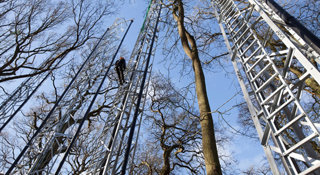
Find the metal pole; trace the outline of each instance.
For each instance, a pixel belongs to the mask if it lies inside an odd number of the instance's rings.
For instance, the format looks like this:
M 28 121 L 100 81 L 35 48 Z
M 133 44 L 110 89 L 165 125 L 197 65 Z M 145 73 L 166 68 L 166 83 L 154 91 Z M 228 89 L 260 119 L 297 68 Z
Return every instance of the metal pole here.
M 58 175 L 66 159 L 66 158 L 70 152 L 71 149 L 76 139 L 77 138 L 84 123 L 87 119 L 89 116 L 89 114 L 93 105 L 106 78 L 109 72 L 117 54 L 123 42 L 125 37 L 127 34 L 130 27 L 133 22 L 133 20 L 131 20 L 126 32 L 125 33 L 115 53 L 107 70 L 97 90 L 96 91 L 94 96 L 92 100 L 91 101 L 90 105 L 89 105 L 85 114 L 70 144 L 67 149 L 67 150 L 58 167 L 55 173 L 55 175 Z
M 144 86 L 146 79 L 148 69 L 150 61 L 152 51 L 154 42 L 156 35 L 158 25 L 160 17 L 161 9 L 162 9 L 162 5 L 160 5 L 160 6 L 157 19 L 155 28 L 154 29 L 153 36 L 150 47 L 146 64 L 140 89 L 138 97 L 137 105 L 135 111 L 129 134 L 127 146 L 124 159 L 123 165 L 121 171 L 121 175 L 124 175 L 126 170 L 127 165 L 130 151 L 130 149 L 132 142 L 134 132 L 137 119 L 139 113 L 139 109 L 143 92 Z
M 77 77 L 80 73 L 83 68 L 89 60 L 92 55 L 100 43 L 101 41 L 109 30 L 109 28 L 108 27 L 96 45 L 93 50 L 89 55 L 78 71 L 69 84 L 57 101 L 42 123 L 34 134 L 30 139 L 27 144 L 20 153 L 11 166 L 6 173 L 6 175 L 9 175 L 13 169 L 17 164 L 22 157 L 26 151 L 30 146 L 35 137 L 39 134 L 41 130 L 45 125 L 49 118 L 57 107 L 64 96 L 70 88 L 73 83 Z
M 273 0 L 263 0 L 275 13 L 279 15 L 280 18 L 302 38 L 307 43 L 319 54 L 320 54 L 320 39 L 316 36 L 302 24 L 294 17 L 292 16 L 278 4 Z
M 35 88 L 27 97 L 23 102 L 14 112 L 1 127 L 0 130 L 0 133 L 6 126 L 14 117 L 21 109 L 29 100 L 42 84 L 49 76 L 53 71 L 61 62 L 63 59 L 63 58 L 59 60 L 59 61 L 53 69 L 47 73 L 47 74 Z M 17 94 L 15 93 L 7 100 L 9 100 L 15 95 Z M 3 104 L 3 106 L 6 105 L 7 102 Z
M 129 98 L 129 89 L 130 91 L 132 87 L 135 86 L 136 88 L 134 91 L 135 93 L 137 88 L 137 85 L 133 85 L 132 83 L 135 75 L 134 74 L 134 70 L 130 78 L 130 84 L 128 88 L 127 87 L 127 91 L 124 96 L 124 103 L 122 106 L 119 120 L 116 127 L 113 140 L 118 137 L 118 133 L 122 122 L 125 108 L 127 105 Z M 109 150 L 109 154 L 106 154 L 106 161 L 105 161 L 102 173 L 102 175 L 106 175 L 107 171 L 109 168 L 109 166 L 111 158 L 111 153 L 112 153 L 115 146 L 114 142 L 112 140 L 111 147 Z M 140 52 L 139 52 L 136 58 L 136 62 L 134 68 L 135 71 L 137 69 L 139 65 L 138 63 L 141 58 L 140 56 Z M 143 41 L 145 39 L 144 37 Z

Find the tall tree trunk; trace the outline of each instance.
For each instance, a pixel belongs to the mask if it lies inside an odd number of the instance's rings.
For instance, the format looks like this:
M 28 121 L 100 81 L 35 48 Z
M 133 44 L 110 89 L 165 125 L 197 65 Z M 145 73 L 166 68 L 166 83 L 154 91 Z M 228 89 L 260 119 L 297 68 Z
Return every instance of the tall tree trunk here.
M 209 103 L 206 90 L 205 79 L 200 59 L 199 58 L 197 46 L 194 37 L 185 29 L 184 24 L 184 11 L 183 4 L 181 0 L 176 0 L 173 6 L 172 12 L 173 16 L 176 21 L 178 26 L 178 30 L 183 48 L 188 57 L 192 60 L 192 64 L 194 72 L 196 88 L 196 92 L 197 96 L 200 113 L 200 122 L 202 130 L 202 141 L 203 151 L 204 155 L 207 174 L 212 175 L 220 175 L 222 174 L 217 151 L 214 129 L 212 117 Z

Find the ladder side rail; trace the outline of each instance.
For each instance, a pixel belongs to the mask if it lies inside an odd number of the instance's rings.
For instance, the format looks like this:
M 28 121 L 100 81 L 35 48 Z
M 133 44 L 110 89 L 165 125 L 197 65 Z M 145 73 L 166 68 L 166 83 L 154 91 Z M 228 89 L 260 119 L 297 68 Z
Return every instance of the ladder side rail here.
M 302 40 L 312 48 L 318 55 L 319 57 L 320 51 L 320 39 L 316 36 L 310 31 L 294 17 L 292 16 L 285 10 L 273 0 L 260 0 L 261 4 L 265 7 L 265 10 L 268 6 L 272 11 L 274 15 L 275 15 L 284 22 L 285 26 L 289 29 L 294 33 L 294 36 L 299 38 L 299 41 Z
M 251 87 L 251 89 L 256 89 L 258 86 L 257 84 L 253 82 L 253 85 L 251 82 L 250 85 L 254 87 Z M 284 163 L 285 167 L 289 167 L 288 164 L 289 163 L 286 159 L 283 163 Z M 252 78 L 256 76 L 253 76 L 255 75 L 249 74 L 245 71 L 247 75 L 247 77 L 250 77 L 251 75 Z M 256 95 L 258 95 L 258 99 L 260 98 L 264 98 L 260 92 L 259 94 Z M 244 67 L 246 66 L 242 63 L 245 62 L 242 57 L 242 60 L 244 61 L 240 61 L 240 62 L 242 65 L 242 67 Z M 237 51 L 241 51 L 240 47 L 239 49 L 238 49 L 235 47 L 236 45 L 234 45 L 234 47 L 232 48 L 239 50 Z M 244 26 L 246 25 L 244 23 L 242 26 L 239 30 L 240 31 L 242 27 L 242 29 L 245 30 L 243 27 Z M 276 141 L 275 143 L 279 142 L 281 140 L 274 140 Z M 238 55 L 242 56 L 245 55 L 241 53 Z M 228 32 L 231 34 L 232 34 L 233 31 Z M 243 51 L 243 52 L 247 52 L 247 49 Z M 244 20 L 244 17 L 241 18 Z M 237 39 L 233 39 L 234 41 Z M 238 10 L 240 11 L 239 8 Z M 290 168 L 286 168 L 288 169 Z
M 131 111 L 135 105 L 135 99 L 137 94 L 136 94 L 139 87 L 140 81 L 141 83 L 142 73 L 141 68 L 144 64 L 145 66 L 146 58 L 146 52 L 150 47 L 151 34 L 147 32 L 150 32 L 150 29 L 152 29 L 152 23 L 151 25 L 152 20 L 150 20 L 150 16 L 146 21 L 146 26 L 144 29 L 144 34 L 145 38 L 144 39 L 141 43 L 143 43 L 141 46 L 140 50 L 139 48 L 139 60 L 141 60 L 142 61 L 137 61 L 137 68 L 134 70 L 132 71 L 136 73 L 137 80 L 133 81 L 135 82 L 135 90 L 131 91 L 135 94 L 132 94 L 133 99 L 129 106 L 126 108 L 129 108 L 128 114 L 131 114 Z M 117 163 L 118 162 L 121 149 L 121 148 L 123 144 L 122 142 L 126 133 L 129 121 L 129 115 L 127 115 L 128 117 L 126 120 L 121 138 L 120 140 L 121 140 L 118 145 L 118 149 L 114 163 L 112 172 L 116 171 Z
M 140 81 L 139 80 L 138 72 L 134 71 L 132 71 L 132 77 L 129 86 L 127 96 L 126 94 L 124 104 L 123 106 L 120 113 L 120 117 L 117 123 L 116 127 L 116 131 L 113 137 L 113 141 L 111 143 L 111 149 L 107 151 L 110 153 L 108 154 L 106 162 L 104 166 L 103 173 L 105 175 L 110 168 L 110 162 L 112 158 L 112 153 L 115 151 L 113 151 L 116 145 L 114 139 L 115 141 L 118 136 L 119 132 L 124 116 L 124 112 L 127 107 L 131 97 L 132 97 L 131 93 L 135 93 L 138 87 L 136 84 Z M 134 70 L 138 70 L 140 64 L 139 63 L 141 59 L 141 53 L 137 58 L 137 59 Z M 135 82 L 137 83 L 134 83 Z
M 130 118 L 127 118 L 126 123 L 125 123 L 123 132 L 119 146 L 114 164 L 112 171 L 112 174 L 114 174 L 119 170 L 120 170 L 122 164 L 120 164 L 117 168 L 117 163 L 119 159 L 120 154 L 124 139 L 126 132 L 127 132 L 129 120 Z M 149 27 L 146 29 L 146 33 L 150 33 L 146 35 L 150 38 L 146 40 L 148 42 L 146 49 L 145 47 L 144 49 L 146 54 L 149 49 L 150 47 L 149 41 L 151 40 L 152 32 L 154 31 L 150 30 L 154 27 Z M 144 89 L 143 97 L 142 99 L 143 103 L 142 112 L 139 114 L 142 115 L 145 103 L 146 98 L 146 90 L 148 89 Z M 131 102 L 130 108 L 128 114 L 131 114 L 131 110 L 133 109 L 135 105 L 135 100 L 132 101 L 134 101 L 132 104 Z M 144 65 L 145 65 L 147 55 L 145 54 L 143 54 L 144 58 L 142 62 L 140 67 Z M 139 76 L 139 80 L 136 83 L 137 88 L 140 83 L 142 76 Z M 133 152 L 138 142 L 138 137 L 136 137 L 136 142 L 134 142 L 134 145 Z M 152 63 L 153 63 L 154 58 L 155 48 L 152 51 Z M 150 66 L 149 64 L 149 69 L 148 73 L 150 74 L 152 71 L 152 66 L 153 64 L 151 64 Z M 149 26 L 154 26 L 154 24 L 150 24 Z M 155 43 L 157 43 L 157 37 L 155 40 Z M 147 82 L 149 82 L 150 78 L 150 75 L 149 77 Z M 148 85 L 147 83 L 146 88 L 148 88 L 149 84 Z M 142 73 L 142 71 L 138 71 L 140 72 L 141 75 Z M 137 89 L 134 91 L 137 92 Z M 154 20 L 149 20 L 152 21 Z M 136 97 L 138 96 L 133 96 Z M 129 115 L 127 116 L 129 117 Z M 140 125 L 139 126 L 140 128 Z
M 239 29 L 238 33 L 240 31 Z M 243 65 L 244 67 L 246 66 L 244 65 Z M 290 95 L 293 96 L 293 94 Z M 232 33 L 231 31 L 230 33 Z M 242 28 L 242 27 L 241 26 L 241 28 Z M 236 32 L 236 34 L 237 34 L 237 33 Z M 261 45 L 260 46 L 261 48 Z M 249 75 L 249 77 L 250 77 L 250 76 Z
M 290 46 L 295 46 L 294 43 L 292 43 L 288 36 L 283 33 L 278 26 L 274 24 L 270 17 L 267 15 L 266 14 L 264 10 L 262 10 L 258 3 L 255 2 L 257 1 L 251 0 L 248 1 L 253 4 L 256 10 L 261 10 L 260 13 L 260 14 L 269 25 L 270 27 L 287 46 L 289 48 L 294 50 L 293 52 L 294 55 L 304 67 L 304 68 L 308 71 L 304 73 L 306 74 L 310 73 L 317 82 L 319 83 L 320 79 L 319 78 L 320 73 L 308 59 L 306 55 L 303 55 L 303 52 L 297 47 L 292 47 Z M 318 130 L 311 121 L 309 125 L 315 134 L 320 135 Z M 301 103 L 295 103 L 296 105 L 299 109 L 301 111 L 304 113 L 306 113 L 300 104 Z M 305 120 L 310 121 L 310 119 L 307 115 Z M 298 94 L 300 93 L 299 91 Z
M 229 52 L 234 69 L 236 73 L 237 78 L 244 96 L 244 98 L 248 106 L 249 111 L 254 122 L 255 127 L 257 131 L 260 140 L 261 140 L 263 135 L 263 130 L 260 124 L 257 112 L 257 110 L 254 106 L 246 87 L 236 62 L 235 60 L 236 54 L 236 50 L 232 51 L 232 49 L 225 31 L 223 26 L 221 22 L 221 18 L 218 14 L 218 11 L 213 1 L 212 0 L 212 5 L 216 16 L 219 17 L 218 20 L 219 26 L 223 36 L 226 45 Z M 275 159 L 269 146 L 263 146 L 267 159 L 270 165 L 271 171 L 275 174 L 280 174 Z
M 140 86 L 138 99 L 136 108 L 133 116 L 133 120 L 131 124 L 130 131 L 128 139 L 128 142 L 124 157 L 123 165 L 121 169 L 121 174 L 125 174 L 126 172 L 128 160 L 131 148 L 132 141 L 136 123 L 139 111 L 141 101 L 142 97 L 143 90 L 145 87 L 145 83 L 148 72 L 148 68 L 149 68 L 152 51 L 158 28 L 158 24 L 160 19 L 160 16 L 162 8 L 162 4 L 158 5 L 159 4 L 156 4 L 155 9 L 155 11 L 158 10 L 157 8 L 159 8 L 157 15 L 156 21 L 153 33 L 152 38 L 150 45 L 150 49 L 148 52 L 147 61 L 144 70 L 142 81 Z
M 45 74 L 37 74 L 39 75 L 29 77 L 22 82 L 5 100 L 1 102 L 0 109 L 1 112 L 6 105 L 7 107 L 7 103 L 11 101 L 12 98 L 21 98 L 21 91 L 24 92 L 22 89 L 25 87 L 28 87 L 36 81 L 34 80 L 40 79 L 39 77 L 43 76 Z M 47 64 L 47 60 L 45 60 L 39 65 L 39 69 L 41 67 L 43 67 Z M 48 58 L 52 57 L 57 51 L 53 52 Z M 37 70 L 35 70 L 31 72 L 33 74 L 37 72 Z M 63 56 L 62 60 L 64 58 Z M 55 65 L 54 67 L 56 67 Z M 19 92 L 20 90 L 20 94 Z M 9 106 L 11 106 L 10 104 Z
M 37 130 L 32 136 L 28 142 L 21 151 L 15 159 L 11 166 L 9 168 L 6 173 L 6 175 L 9 175 L 23 156 L 32 143 L 33 141 L 41 131 L 46 124 L 46 123 L 49 119 L 55 110 L 58 106 L 61 101 L 64 97 L 64 96 L 69 90 L 72 85 L 84 67 L 92 57 L 91 57 L 94 52 L 106 34 L 109 30 L 109 28 L 107 28 L 104 33 L 100 38 L 98 42 L 93 49 L 93 51 L 89 54 L 87 58 L 83 63 L 79 69 L 76 74 L 72 79 L 59 98 L 50 111 L 44 119 L 40 126 L 39 126 Z
M 137 147 L 138 146 L 140 133 L 141 125 L 143 119 L 145 107 L 147 99 L 148 89 L 149 91 L 149 86 L 151 81 L 150 81 L 152 76 L 152 72 L 154 60 L 154 56 L 153 54 L 152 62 L 150 66 L 149 65 L 150 69 L 149 78 L 148 77 L 147 83 L 143 97 L 142 112 L 140 113 L 140 117 L 137 131 L 136 138 L 133 150 L 132 157 L 130 165 L 130 172 L 132 168 L 132 165 L 134 165 L 135 156 Z M 155 41 L 156 43 L 158 42 L 156 41 Z
M 296 46 L 282 30 L 276 25 L 268 15 L 262 8 L 255 0 L 249 0 L 250 3 L 254 6 L 255 10 L 259 12 L 261 16 L 264 20 L 270 27 L 274 32 L 283 42 L 287 47 L 288 48 L 292 48 L 294 51 L 294 55 L 304 67 L 307 71 L 307 72 L 311 74 L 314 79 L 320 84 L 320 73 L 315 67 L 308 59 L 306 55 L 302 52 L 300 48 Z
M 49 127 L 45 132 L 50 132 L 55 131 L 48 140 L 45 147 L 37 157 L 35 162 L 29 170 L 29 174 L 34 174 L 32 173 L 37 172 L 44 171 L 38 166 L 43 162 L 45 158 L 51 157 L 52 159 L 56 155 L 62 153 L 63 149 L 57 150 L 55 149 L 64 147 L 64 141 L 58 138 L 64 137 L 67 139 L 65 132 L 67 128 L 74 125 L 73 121 L 78 120 L 74 118 L 75 114 L 80 108 L 89 98 L 82 98 L 81 92 L 85 92 L 87 88 L 87 84 L 89 84 L 89 79 L 80 79 L 74 83 L 73 88 L 78 86 L 79 90 L 75 93 L 77 94 L 73 94 L 69 91 L 67 96 L 72 96 L 72 102 L 68 101 L 67 104 L 61 106 L 68 106 L 64 114 L 56 125 Z M 98 61 L 93 61 L 96 63 L 94 67 L 95 68 L 87 67 L 82 71 L 84 72 L 89 71 L 89 77 L 93 77 L 90 75 L 96 75 L 100 73 L 101 74 L 98 70 L 99 65 L 103 65 L 103 63 L 107 61 L 103 55 L 102 59 L 98 59 Z M 55 160 L 51 160 L 51 162 L 55 162 L 58 157 L 56 157 Z M 46 168 L 51 169 L 54 164 L 50 167 Z M 79 109 L 75 109 L 76 106 Z M 60 136 L 64 135 L 66 136 Z
M 135 87 L 136 87 L 134 91 L 135 93 L 135 95 L 132 95 L 132 100 L 130 104 L 130 106 L 128 106 L 129 110 L 128 109 L 127 117 L 125 121 L 125 123 L 122 130 L 122 133 L 120 141 L 118 145 L 118 148 L 114 163 L 112 170 L 112 174 L 116 173 L 116 171 L 120 168 L 122 164 L 119 164 L 121 165 L 117 167 L 120 154 L 121 150 L 122 152 L 122 147 L 123 145 L 126 146 L 126 144 L 124 144 L 124 139 L 130 126 L 129 124 L 131 119 L 129 113 L 130 115 L 132 111 L 136 105 L 137 97 L 138 97 L 136 92 L 138 91 L 139 85 L 141 83 L 142 79 L 142 70 L 141 72 L 139 71 L 140 76 L 139 74 L 137 81 L 135 83 Z M 143 63 L 144 63 L 146 59 L 145 55 L 142 62 Z M 147 48 L 146 46 L 146 49 L 149 48 L 149 44 Z M 145 64 L 141 64 L 141 66 Z M 136 141 L 135 144 L 137 143 Z
M 298 136 L 301 140 L 306 136 L 302 135 L 301 131 L 296 127 L 295 131 Z M 313 149 L 311 149 L 305 148 L 305 149 L 308 153 L 309 154 L 310 152 L 310 155 L 315 155 L 313 154 L 315 153 L 308 151 Z M 289 112 L 286 112 L 287 111 L 289 110 L 285 109 L 287 108 L 283 105 L 285 107 L 284 110 L 285 110 L 286 114 L 286 116 L 290 115 Z M 281 141 L 281 142 L 283 146 L 284 149 L 285 147 L 285 143 L 284 145 L 282 141 L 281 140 L 283 139 L 278 140 Z M 306 146 L 310 146 L 308 147 L 312 148 L 311 145 L 303 145 Z M 278 73 L 274 75 L 276 75 L 276 76 L 280 74 Z M 274 87 L 272 86 L 274 85 L 270 84 L 271 87 Z M 276 128 L 276 126 L 273 126 L 273 128 Z M 261 72 L 264 72 L 262 69 Z M 294 163 L 291 165 L 294 166 Z M 261 47 L 261 45 L 259 44 L 260 46 L 258 47 Z M 274 124 L 272 123 L 268 122 L 271 124 Z M 271 79 L 270 77 L 269 81 Z M 293 97 L 293 95 L 290 96 Z M 269 111 L 267 110 L 266 110 L 267 112 Z M 289 100 L 288 102 L 290 102 Z M 244 66 L 245 68 L 245 65 Z M 271 110 L 272 112 L 272 109 Z M 297 174 L 297 171 L 296 172 Z
M 131 68 L 126 72 L 131 72 L 128 89 L 126 87 L 125 94 L 123 104 L 121 108 L 121 111 L 123 111 L 129 107 L 132 106 L 132 102 L 136 95 L 137 85 L 139 81 L 139 68 L 141 65 L 140 63 L 145 54 L 141 54 L 143 49 L 147 43 L 146 41 L 147 35 L 145 32 L 139 34 L 138 39 L 142 39 L 142 41 L 136 42 L 139 44 L 138 47 L 135 47 L 132 55 L 130 60 L 134 60 L 135 61 L 131 61 L 134 65 L 130 67 L 134 67 L 133 69 Z M 109 142 L 109 146 L 111 147 L 108 151 L 107 157 L 107 161 L 104 163 L 104 171 L 108 171 L 110 168 L 111 154 L 112 153 L 115 146 L 114 140 L 117 138 L 119 130 L 120 130 L 121 123 L 123 120 L 123 115 L 125 114 L 122 114 L 121 119 L 117 121 L 117 124 L 115 128 L 115 132 L 114 135 L 113 133 Z M 134 59 L 134 53 L 137 53 L 135 60 Z M 149 27 L 149 26 L 150 25 L 146 25 L 145 29 Z M 127 115 L 131 114 L 130 113 L 130 109 L 129 112 Z M 120 114 L 119 112 L 118 115 Z M 148 20 L 147 23 L 148 24 Z
M 115 116 L 119 116 L 121 114 L 124 109 L 128 108 L 128 103 L 130 103 L 130 99 L 133 98 L 135 90 L 132 90 L 138 85 L 136 85 L 131 82 L 136 82 L 137 77 L 140 77 L 136 74 L 140 72 L 136 71 L 137 69 L 138 71 L 140 61 L 143 56 L 142 51 L 146 44 L 146 36 L 147 36 L 145 32 L 140 32 L 136 44 L 132 53 L 130 57 L 129 66 L 127 66 L 127 72 L 126 70 L 127 76 L 131 71 L 131 74 L 129 80 L 129 85 L 125 88 L 120 87 L 121 91 L 119 91 L 117 96 L 123 96 L 123 99 L 120 107 L 116 107 L 121 110 L 117 112 L 119 113 L 118 114 L 114 114 Z M 110 162 L 106 162 L 110 152 L 111 147 L 113 147 L 113 141 L 116 138 L 115 133 L 120 127 L 116 129 L 119 124 L 122 120 L 117 119 L 115 124 L 114 127 L 114 132 L 111 136 L 108 146 L 107 150 L 105 151 L 105 155 L 103 159 L 102 158 L 99 166 L 98 164 L 94 171 L 97 173 L 99 170 L 101 174 L 100 167 L 104 167 Z M 99 136 L 99 140 L 106 140 L 108 136 L 106 133 Z M 150 27 L 146 24 L 146 28 Z M 116 108 L 112 109 L 110 110 L 115 110 Z M 109 170 L 109 164 L 108 166 L 107 170 L 108 168 Z M 148 20 L 146 23 L 148 24 Z
M 0 133 L 6 126 L 15 116 L 30 99 L 35 93 L 47 78 L 51 75 L 53 71 L 57 69 L 60 64 L 64 59 L 66 56 L 65 54 L 53 67 L 53 69 L 49 71 L 45 74 L 39 74 L 35 76 L 30 77 L 20 84 L 11 94 L 6 100 L 1 103 L 0 110 L 0 116 L 1 116 L 0 120 L 2 125 L 0 129 Z M 16 109 L 14 108 L 17 107 Z
M 58 175 L 67 157 L 70 152 L 72 147 L 80 132 L 83 125 L 89 116 L 89 114 L 94 103 L 102 87 L 104 82 L 107 77 L 115 59 L 115 58 L 117 55 L 127 34 L 133 22 L 133 20 L 131 20 L 129 25 L 120 42 L 111 60 L 111 62 L 106 71 L 102 79 L 100 84 L 95 93 L 88 107 L 84 116 L 79 125 L 75 134 L 72 139 L 72 140 L 67 149 L 61 161 L 60 162 L 55 174 Z

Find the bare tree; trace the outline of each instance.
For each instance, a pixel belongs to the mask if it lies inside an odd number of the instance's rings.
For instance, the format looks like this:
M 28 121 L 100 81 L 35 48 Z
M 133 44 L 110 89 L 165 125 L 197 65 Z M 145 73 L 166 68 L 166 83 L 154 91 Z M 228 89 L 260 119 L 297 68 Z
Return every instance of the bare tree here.
M 71 52 L 76 50 L 83 46 L 87 41 L 101 35 L 100 25 L 104 17 L 114 12 L 114 4 L 109 1 L 97 1 L 94 3 L 87 1 L 73 0 L 69 2 L 41 0 L 21 1 L 14 0 L 12 1 L 5 1 L 1 4 L 0 11 L 0 44 L 0 54 L 1 58 L 0 63 L 0 82 L 33 76 L 51 70 L 56 62 L 61 59 Z
M 83 112 L 86 108 L 103 77 L 108 66 L 111 66 L 110 61 L 114 53 L 114 48 L 118 43 L 113 41 L 117 38 L 112 31 L 106 38 L 102 45 L 98 48 L 82 71 L 72 87 L 60 103 L 59 107 L 54 112 L 29 149 L 17 166 L 15 172 L 25 172 L 30 169 L 34 172 L 45 174 L 50 173 L 50 167 L 54 166 L 57 158 L 65 152 L 78 124 L 82 122 Z M 56 72 L 51 76 L 52 84 L 52 92 L 47 85 L 45 92 L 38 94 L 37 99 L 34 103 L 33 108 L 22 113 L 24 117 L 17 117 L 15 122 L 11 125 L 13 129 L 9 134 L 8 130 L 2 132 L 0 138 L 1 144 L 4 148 L 0 153 L 4 159 L 0 161 L 1 170 L 5 170 L 11 165 L 17 154 L 30 139 L 47 116 L 52 107 L 60 96 L 66 85 L 65 82 L 69 82 L 75 75 L 81 65 L 89 56 L 97 42 L 88 42 L 80 53 L 71 60 L 69 62 L 68 66 L 64 66 L 65 71 L 61 70 Z M 96 161 L 93 157 L 97 154 L 97 149 L 99 146 L 96 141 L 98 136 L 97 131 L 101 126 L 106 116 L 110 115 L 110 109 L 114 103 L 113 98 L 115 93 L 118 89 L 115 79 L 116 75 L 110 73 L 109 78 L 108 86 L 105 85 L 103 89 L 99 92 L 99 98 L 90 113 L 85 126 L 77 140 L 67 159 L 70 168 L 63 171 L 73 174 L 80 174 L 87 171 L 90 166 Z
M 252 166 L 243 171 L 242 170 L 242 174 L 247 175 L 272 175 L 271 170 L 267 162 L 263 161 L 262 163 L 261 161 L 259 166 Z
M 313 17 L 318 17 L 319 13 L 316 9 L 319 5 L 319 3 L 315 1 L 297 1 L 293 0 L 288 2 L 276 1 L 282 6 L 293 16 L 299 20 L 309 29 L 319 36 L 318 30 L 320 26 L 319 24 L 319 20 Z M 314 123 L 320 123 L 318 112 L 320 107 L 319 101 L 320 95 L 320 86 L 313 77 L 309 77 L 304 80 L 303 89 L 300 102 Z M 277 51 L 288 49 L 281 41 L 281 40 L 274 32 L 268 32 L 268 25 L 256 16 L 253 15 L 254 20 L 253 29 L 261 42 L 264 43 L 265 50 L 272 52 L 279 52 Z M 286 81 L 291 84 L 296 84 L 306 71 L 304 67 L 296 60 L 294 58 L 290 66 L 289 65 Z M 248 115 L 246 105 L 240 105 L 240 112 L 239 117 L 240 123 L 244 124 L 243 127 L 250 128 L 254 128 L 249 115 Z M 299 139 L 295 135 L 293 130 L 285 130 L 284 134 L 290 144 L 296 144 Z M 282 56 L 274 57 L 274 62 L 279 70 L 283 71 L 286 58 Z M 279 112 L 276 119 L 277 127 L 281 127 L 285 123 L 288 112 L 287 113 Z M 311 141 L 310 143 L 317 154 L 320 155 L 319 145 L 316 141 Z M 319 63 L 315 60 L 318 59 L 310 55 L 309 61 L 314 65 L 316 69 L 319 69 Z M 242 3 L 241 10 L 247 9 L 249 4 L 244 1 L 238 1 Z M 289 36 L 293 35 L 282 25 L 277 25 Z M 279 79 L 276 79 L 274 83 L 278 83 Z M 269 72 L 269 76 L 273 74 L 273 72 Z M 304 45 L 299 47 L 304 49 Z M 298 127 L 302 128 L 304 127 L 300 126 Z M 285 109 L 288 111 L 289 108 Z
M 150 103 L 150 109 L 151 113 L 147 115 L 145 121 L 146 127 L 149 127 L 150 135 L 145 134 L 144 137 L 148 138 L 140 147 L 138 162 L 135 163 L 135 168 L 131 171 L 135 174 L 143 173 L 144 174 L 161 174 L 163 175 L 182 172 L 189 174 L 203 174 L 205 171 L 205 167 L 201 141 L 202 137 L 201 133 L 199 112 L 194 108 L 193 103 L 194 96 L 192 93 L 191 87 L 177 88 L 175 86 L 170 79 L 165 78 L 163 75 L 157 75 L 152 78 L 152 82 L 149 94 L 151 102 Z M 222 166 L 225 174 L 229 174 L 227 172 L 231 171 L 233 162 L 232 156 L 223 153 L 219 155 L 223 163 Z M 224 135 L 222 131 L 217 128 L 217 143 L 222 150 L 227 143 L 231 139 Z
M 185 21 L 193 22 L 192 17 L 188 18 L 187 14 L 185 14 L 185 4 L 180 0 L 173 1 L 162 1 L 165 6 L 169 9 L 170 16 L 174 19 L 178 32 L 183 49 L 186 55 L 190 58 L 193 70 L 196 89 L 197 98 L 200 112 L 200 121 L 202 133 L 202 143 L 206 166 L 206 170 L 208 174 L 222 174 L 217 150 L 216 141 L 213 123 L 209 101 L 207 95 L 205 81 L 205 77 L 203 72 L 202 63 L 199 56 L 199 52 L 196 38 L 191 34 L 195 32 L 192 27 L 194 26 Z M 191 29 L 189 31 L 186 26 L 187 26 Z
M 36 139 L 32 147 L 24 157 L 24 163 L 20 163 L 18 168 L 27 170 L 31 168 L 35 163 L 41 152 L 43 153 L 42 160 L 36 164 L 38 164 L 36 170 L 40 173 L 42 172 L 46 174 L 45 168 L 48 166 L 52 166 L 54 159 L 56 159 L 58 155 L 64 153 L 70 141 L 67 137 L 71 137 L 74 132 L 74 128 L 81 120 L 82 112 L 91 97 L 92 97 L 95 86 L 101 81 L 101 72 L 94 77 L 90 74 L 90 80 L 86 87 L 84 92 L 82 88 L 76 87 L 73 89 L 74 93 L 69 94 L 69 98 L 64 99 L 62 103 L 62 107 L 57 110 Z M 14 131 L 20 139 L 15 139 L 11 134 L 6 137 L 1 137 L 2 144 L 8 151 L 0 153 L 5 158 L 1 163 L 4 168 L 11 164 L 13 159 L 15 158 L 15 150 L 19 149 L 19 145 L 23 146 L 29 141 L 35 131 L 43 121 L 55 102 L 58 94 L 58 88 L 55 86 L 55 92 L 50 94 L 42 94 L 38 96 L 38 102 L 41 106 L 35 106 L 27 113 L 26 113 L 21 121 L 16 121 L 14 125 L 15 127 Z M 95 144 L 94 129 L 100 125 L 96 125 L 96 121 L 108 112 L 112 102 L 108 101 L 112 96 L 104 95 L 97 107 L 91 111 L 90 116 L 87 122 L 86 128 L 84 128 L 79 137 L 74 148 L 70 154 L 74 156 L 69 156 L 67 161 L 73 169 L 69 170 L 71 174 L 79 174 L 82 172 L 86 171 L 92 160 L 91 160 L 96 148 Z M 50 140 L 52 136 L 52 133 L 60 133 L 60 136 L 54 136 L 54 142 L 50 145 Z M 79 97 L 72 107 L 67 105 L 77 96 Z M 101 93 L 106 93 L 116 88 L 117 87 L 105 88 Z M 69 117 L 66 122 L 61 123 L 65 115 L 73 116 L 75 117 Z M 89 72 L 84 72 L 82 76 L 87 78 Z M 64 113 L 69 112 L 67 108 L 72 108 L 71 112 L 66 114 Z M 48 148 L 50 152 L 42 152 Z M 5 142 L 6 139 L 10 139 L 10 141 Z M 63 147 L 60 145 L 66 145 Z M 49 144 L 49 149 L 47 144 Z
M 161 169 L 159 170 L 159 174 L 166 175 L 176 171 L 180 169 L 184 169 L 192 174 L 199 174 L 203 166 L 202 162 L 201 137 L 198 115 L 193 114 L 189 104 L 184 104 L 186 102 L 182 95 L 173 89 L 171 82 L 166 82 L 157 77 L 152 80 L 151 103 L 150 109 L 154 114 L 148 117 L 152 121 L 154 130 L 153 134 L 155 139 L 160 142 L 160 146 L 163 152 L 163 163 Z

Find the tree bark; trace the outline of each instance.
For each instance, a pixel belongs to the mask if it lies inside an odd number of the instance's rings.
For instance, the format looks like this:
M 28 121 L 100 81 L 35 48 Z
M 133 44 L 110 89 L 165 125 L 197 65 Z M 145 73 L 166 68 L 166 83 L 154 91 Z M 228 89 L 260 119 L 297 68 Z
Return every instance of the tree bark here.
M 192 64 L 194 72 L 195 81 L 197 98 L 200 112 L 200 122 L 202 130 L 202 141 L 203 151 L 205 159 L 206 170 L 208 175 L 220 175 L 222 174 L 217 151 L 214 129 L 213 121 L 210 108 L 209 101 L 207 95 L 204 75 L 200 60 L 196 43 L 194 37 L 185 29 L 184 24 L 184 10 L 182 0 L 176 0 L 173 6 L 172 12 L 173 16 L 176 21 L 178 26 L 178 30 L 183 48 L 188 57 L 192 60 Z

